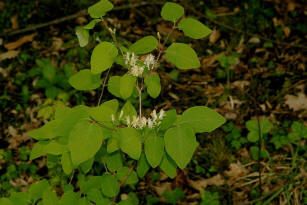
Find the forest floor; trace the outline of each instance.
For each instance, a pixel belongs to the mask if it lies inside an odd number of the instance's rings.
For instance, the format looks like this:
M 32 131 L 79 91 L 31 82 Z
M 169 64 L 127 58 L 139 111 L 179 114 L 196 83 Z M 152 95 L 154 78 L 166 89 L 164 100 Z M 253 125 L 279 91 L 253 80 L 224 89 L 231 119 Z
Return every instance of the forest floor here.
M 181 32 L 173 32 L 168 43 L 174 40 L 191 44 L 198 53 L 201 61 L 201 68 L 187 71 L 177 70 L 165 61 L 160 67 L 160 75 L 163 89 L 159 98 L 144 102 L 144 110 L 153 108 L 166 110 L 174 108 L 180 113 L 187 108 L 196 105 L 204 105 L 213 108 L 227 118 L 227 123 L 221 128 L 212 133 L 197 136 L 200 144 L 191 163 L 186 169 L 178 171 L 176 179 L 171 180 L 158 172 L 153 172 L 147 176 L 136 191 L 140 199 L 146 199 L 150 193 L 152 202 L 178 204 L 225 204 L 307 204 L 307 71 L 306 64 L 307 42 L 307 7 L 303 0 L 260 0 L 238 1 L 188 0 L 183 2 L 186 9 L 186 15 L 196 17 L 212 29 L 213 33 L 205 39 L 189 41 Z M 96 43 L 96 38 L 110 40 L 103 27 L 99 27 L 89 45 L 80 49 L 75 33 L 74 27 L 88 23 L 88 16 L 78 12 L 84 9 L 96 1 L 84 0 L 69 4 L 65 1 L 34 1 L 36 2 L 0 0 L 0 177 L 0 196 L 4 196 L 15 190 L 24 190 L 39 177 L 50 177 L 56 170 L 48 171 L 45 158 L 30 161 L 28 156 L 35 141 L 27 135 L 27 131 L 37 128 L 45 122 L 53 117 L 55 105 L 60 102 L 70 105 L 83 104 L 94 105 L 100 95 L 97 91 L 85 92 L 74 91 L 67 82 L 69 73 L 89 67 L 90 53 Z M 161 3 L 154 4 L 150 1 L 132 0 L 134 1 L 114 0 L 115 9 L 106 20 L 117 30 L 118 40 L 126 45 L 146 35 L 166 35 L 170 29 L 169 25 L 161 20 L 160 11 Z M 57 67 L 58 83 L 53 90 L 42 84 L 36 85 L 43 78 L 38 70 L 51 65 Z M 261 141 L 252 137 L 259 122 L 261 126 Z M 64 17 L 64 22 L 45 26 L 41 24 Z M 104 100 L 111 99 L 111 94 L 105 93 Z M 29 27 L 29 31 L 13 32 Z M 42 28 L 31 30 L 36 25 L 42 25 Z M 112 74 L 120 72 L 113 69 Z

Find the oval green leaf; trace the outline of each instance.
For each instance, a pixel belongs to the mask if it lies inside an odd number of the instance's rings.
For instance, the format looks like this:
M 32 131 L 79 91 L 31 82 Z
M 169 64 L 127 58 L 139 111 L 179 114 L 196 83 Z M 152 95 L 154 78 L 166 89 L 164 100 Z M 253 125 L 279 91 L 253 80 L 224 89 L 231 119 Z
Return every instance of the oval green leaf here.
M 112 43 L 108 42 L 100 42 L 94 49 L 91 58 L 91 72 L 94 74 L 99 74 L 104 71 L 111 67 L 114 62 L 117 55 L 118 55 L 118 51 L 117 49 Z
M 167 60 L 174 64 L 177 68 L 182 69 L 188 69 L 199 68 L 200 66 L 200 62 L 196 53 L 191 47 L 186 44 L 182 43 L 174 43 L 167 49 L 166 54 L 166 56 Z
M 198 142 L 196 141 L 196 137 L 193 132 L 192 128 L 184 126 L 178 126 L 180 127 L 169 128 L 171 129 L 167 130 L 164 137 L 165 145 L 166 150 L 169 156 L 175 161 L 179 168 L 184 169 L 190 161 L 197 146 L 198 146 Z
M 184 12 L 184 8 L 178 4 L 170 2 L 168 2 L 164 4 L 161 11 L 161 15 L 164 20 L 175 22 L 181 17 L 183 16 Z
M 123 99 L 125 99 L 129 98 L 132 94 L 136 84 L 136 77 L 133 76 L 129 74 L 124 74 L 120 79 L 120 94 Z
M 213 31 L 199 21 L 195 19 L 191 18 L 185 18 L 181 20 L 178 25 L 178 28 L 184 32 L 184 34 L 194 39 L 198 39 L 203 38 L 209 35 L 209 34 Z
M 82 27 L 76 27 L 76 33 L 79 43 L 80 47 L 84 47 L 88 44 L 89 40 L 89 31 L 85 29 Z
M 153 98 L 157 98 L 159 95 L 161 91 L 161 87 L 160 78 L 158 74 L 156 73 L 152 73 L 154 74 L 151 74 L 147 76 L 146 76 L 144 81 L 147 87 L 147 91 L 149 95 Z
M 140 139 L 139 134 L 135 129 L 127 127 L 125 128 L 121 128 L 120 131 L 119 145 L 122 151 L 127 154 L 133 159 L 137 160 L 141 157 L 140 156 L 142 150 L 141 137 Z
M 93 5 L 88 8 L 88 12 L 91 17 L 94 18 L 99 18 L 103 16 L 105 16 L 106 12 L 110 11 L 111 9 L 112 11 L 113 5 L 110 1 L 106 0 L 100 0 L 100 1 Z
M 136 55 L 149 53 L 153 51 L 158 45 L 158 40 L 153 36 L 146 36 L 136 42 L 129 47 L 129 51 L 135 53 Z
M 108 197 L 115 197 L 119 193 L 120 187 L 115 177 L 110 174 L 106 173 L 104 173 L 102 177 L 101 189 L 103 194 Z
M 78 72 L 69 78 L 69 82 L 72 87 L 78 90 L 90 90 L 98 88 L 101 84 L 100 75 L 94 75 L 89 69 L 85 69 Z
M 190 108 L 183 112 L 182 117 L 182 123 L 186 124 L 193 128 L 194 132 L 199 133 L 206 132 L 210 132 L 214 130 L 226 122 L 225 118 L 215 111 L 207 107 L 203 106 L 196 106 L 191 108 Z

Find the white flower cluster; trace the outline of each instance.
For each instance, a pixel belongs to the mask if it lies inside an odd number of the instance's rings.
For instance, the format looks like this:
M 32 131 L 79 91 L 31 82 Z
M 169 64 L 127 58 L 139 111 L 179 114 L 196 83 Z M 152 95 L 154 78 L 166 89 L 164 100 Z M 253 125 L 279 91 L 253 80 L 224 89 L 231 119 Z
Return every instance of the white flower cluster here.
M 126 119 L 127 125 L 128 127 L 132 127 L 137 129 L 141 129 L 147 126 L 151 129 L 161 124 L 161 120 L 163 119 L 165 115 L 165 112 L 162 108 L 159 113 L 158 115 L 156 111 L 157 110 L 153 110 L 152 114 L 151 112 L 151 117 L 147 118 L 139 116 L 133 116 L 132 122 L 131 120 L 130 122 L 130 118 L 128 115 Z
M 128 67 L 129 71 L 130 74 L 136 77 L 141 77 L 144 71 L 144 66 L 139 66 L 137 62 L 139 61 L 138 57 L 133 53 L 130 54 L 128 51 L 127 54 L 125 56 L 125 63 Z M 150 54 L 145 57 L 144 64 L 148 69 L 149 70 L 153 69 L 155 66 L 155 57 L 151 54 Z

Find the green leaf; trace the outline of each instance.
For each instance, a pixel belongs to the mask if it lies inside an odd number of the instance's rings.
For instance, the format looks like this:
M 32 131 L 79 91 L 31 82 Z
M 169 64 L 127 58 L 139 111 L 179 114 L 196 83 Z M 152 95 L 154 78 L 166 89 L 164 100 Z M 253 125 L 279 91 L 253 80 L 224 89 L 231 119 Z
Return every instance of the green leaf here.
M 73 167 L 71 157 L 69 152 L 65 152 L 61 157 L 61 162 L 63 170 L 66 175 L 70 175 L 72 173 Z
M 88 180 L 85 180 L 81 181 L 80 186 L 80 188 L 83 193 L 87 193 L 92 189 L 100 189 L 101 185 L 103 179 L 102 176 L 94 176 L 90 175 L 87 179 Z
M 49 189 L 46 189 L 43 194 L 42 201 L 43 205 L 58 205 L 59 203 L 59 201 L 56 194 L 53 190 Z
M 55 120 L 58 122 L 55 127 L 54 125 L 53 131 L 55 135 L 55 136 L 59 136 L 68 137 L 70 133 L 74 128 L 79 121 L 84 120 L 89 120 L 89 108 L 83 105 L 81 105 L 73 108 L 68 112 L 66 114 L 63 118 L 58 119 L 60 120 Z
M 141 141 L 139 134 L 136 130 L 132 128 L 127 127 L 125 128 L 121 128 L 120 131 L 119 145 L 122 151 L 127 154 L 133 159 L 138 160 L 140 156 L 142 150 L 142 146 Z
M 128 115 L 131 121 L 133 117 L 133 116 L 137 116 L 137 113 L 135 109 L 131 103 L 129 102 L 131 101 L 127 101 L 122 108 L 123 114 L 123 118 L 125 121 Z
M 272 126 L 270 121 L 266 119 L 264 120 L 260 120 L 260 127 L 262 134 L 265 134 L 270 132 Z M 249 131 L 253 131 L 258 132 L 258 121 L 256 120 L 251 120 L 247 121 L 245 125 L 246 125 L 246 127 Z
M 51 63 L 49 59 L 46 64 L 43 65 L 43 69 L 42 74 L 43 72 L 43 77 L 49 81 L 51 83 L 53 82 L 56 76 L 56 69 L 52 63 Z
M 196 53 L 189 45 L 182 43 L 174 43 L 167 49 L 166 54 L 166 56 L 167 60 L 174 64 L 177 68 L 182 69 L 188 69 L 199 68 L 200 66 L 200 62 Z
M 136 54 L 137 55 L 144 54 L 152 52 L 156 47 L 157 49 L 158 44 L 158 40 L 153 36 L 146 36 L 136 42 L 129 47 L 129 51 Z
M 115 117 L 118 107 L 119 102 L 115 99 L 114 99 L 106 102 L 97 107 L 91 108 L 89 114 L 90 112 L 90 116 L 97 121 L 101 122 L 105 122 L 112 121 L 112 117 L 110 116 L 114 115 Z
M 164 142 L 163 138 L 153 134 L 152 134 L 148 136 L 145 141 L 145 152 L 147 160 L 152 167 L 154 168 L 158 166 L 161 162 L 164 152 Z
M 110 174 L 106 173 L 104 173 L 102 177 L 101 189 L 103 194 L 108 197 L 114 197 L 118 195 L 120 188 L 120 187 L 115 177 Z
M 45 154 L 46 154 L 46 150 L 45 148 L 48 143 L 49 142 L 43 141 L 38 141 L 40 142 L 36 142 L 31 151 L 30 160 L 33 160 L 42 156 Z
M 98 22 L 101 22 L 101 19 L 94 19 L 90 21 L 87 25 L 83 26 L 84 29 L 89 29 L 87 30 L 93 29 Z
M 54 120 L 48 122 L 43 126 L 37 129 L 29 131 L 28 134 L 31 137 L 37 140 L 46 139 L 51 139 L 56 137 L 57 136 L 53 131 L 53 130 L 58 124 L 58 122 Z
M 147 160 L 144 152 L 142 152 L 142 153 L 139 160 L 138 159 L 137 170 L 136 168 L 138 176 L 141 178 L 143 178 L 146 174 L 148 171 L 150 167 L 150 166 Z
M 108 169 L 113 172 L 119 170 L 122 166 L 123 168 L 123 161 L 121 152 L 117 151 L 118 152 L 114 152 L 110 154 L 106 153 L 103 156 L 103 158 L 106 164 Z
M 111 205 L 111 201 L 103 196 L 101 191 L 98 189 L 92 189 L 88 192 L 87 193 L 87 197 L 88 199 L 96 204 L 107 205 Z
M 147 87 L 147 91 L 149 95 L 153 98 L 157 98 L 159 95 L 161 91 L 160 77 L 159 76 L 157 73 L 152 73 L 154 74 L 151 74 L 147 76 L 146 76 L 144 81 Z
M 207 107 L 203 106 L 197 106 L 190 108 L 183 112 L 182 117 L 182 123 L 186 124 L 193 128 L 194 132 L 199 133 L 206 132 L 210 132 L 214 130 L 219 127 L 226 122 L 225 118 L 215 111 Z
M 110 153 L 117 151 L 119 149 L 118 140 L 119 139 L 114 138 L 110 138 L 107 143 L 107 152 Z
M 77 194 L 72 191 L 67 191 L 69 192 L 65 192 L 60 201 L 60 205 L 75 205 L 77 204 L 80 197 L 77 195 L 79 194 Z
M 39 199 L 43 196 L 43 192 L 47 189 L 48 189 L 49 185 L 48 181 L 45 178 L 44 180 L 31 184 L 29 189 L 30 197 L 33 201 L 35 201 Z
M 88 12 L 91 17 L 94 18 L 99 18 L 103 16 L 105 16 L 106 12 L 110 11 L 111 9 L 112 11 L 113 5 L 110 1 L 106 0 L 100 0 L 100 1 L 93 5 L 88 8 Z
M 165 111 L 165 116 L 161 122 L 160 126 L 159 127 L 160 130 L 165 130 L 171 127 L 177 120 L 177 114 L 175 109 L 171 109 L 173 110 L 170 110 L 166 112 Z
M 108 42 L 100 42 L 94 49 L 91 58 L 91 72 L 94 74 L 99 74 L 104 71 L 111 67 L 113 64 L 117 55 L 118 55 L 118 51 L 117 49 L 112 43 Z
M 161 11 L 161 15 L 164 20 L 171 21 L 175 23 L 178 19 L 184 15 L 184 8 L 178 4 L 169 2 L 168 2 L 164 4 Z
M 57 141 L 53 140 L 51 141 L 45 146 L 45 150 L 47 154 L 58 155 L 60 155 L 67 151 L 67 146 L 60 143 Z
M 82 27 L 78 26 L 75 31 L 79 42 L 80 47 L 84 47 L 88 44 L 89 40 L 89 31 L 85 29 Z
M 0 198 L 0 204 L 3 205 L 15 205 L 11 202 L 12 201 L 7 198 Z
M 178 28 L 184 32 L 184 34 L 192 38 L 197 39 L 203 38 L 209 35 L 212 31 L 211 29 L 210 29 L 199 21 L 195 19 L 191 18 L 185 18 L 181 20 L 178 25 Z
M 188 164 L 192 157 L 195 150 L 198 145 L 198 143 L 195 136 L 193 131 L 192 128 L 184 126 L 178 126 L 180 127 L 169 128 L 171 129 L 167 130 L 164 137 L 165 145 L 166 150 L 170 157 L 175 161 L 179 168 L 183 169 Z
M 78 205 L 91 205 L 90 201 L 86 198 L 88 197 L 83 197 L 78 200 Z
M 177 166 L 175 162 L 166 154 L 168 153 L 164 153 L 164 155 L 162 161 L 160 165 L 161 170 L 167 175 L 171 178 L 174 178 L 176 176 L 177 170 Z
M 90 90 L 98 88 L 101 84 L 100 75 L 95 75 L 88 69 L 84 69 L 75 74 L 69 78 L 69 82 L 72 87 L 78 90 Z
M 27 205 L 31 203 L 30 197 L 29 193 L 25 192 L 13 192 L 12 194 L 11 192 L 10 198 L 9 198 L 12 203 L 12 204 L 21 205 Z M 1 203 L 0 203 L 1 205 L 3 204 Z
M 74 128 L 70 134 L 69 137 L 69 143 L 68 145 L 71 152 L 72 163 L 76 166 L 94 156 L 100 148 L 102 144 L 103 138 L 103 133 L 101 128 L 98 124 L 91 123 L 88 121 L 80 121 Z
M 136 77 L 133 76 L 129 74 L 124 74 L 120 79 L 120 94 L 123 99 L 125 99 L 129 98 L 132 94 L 136 84 Z
M 94 161 L 94 157 L 91 158 L 86 161 L 81 163 L 80 166 L 82 172 L 86 174 L 87 173 L 90 171 L 93 165 Z
M 117 171 L 116 178 L 122 182 L 125 180 L 124 184 L 126 185 L 131 184 L 136 184 L 138 182 L 138 178 L 136 173 L 135 171 L 131 171 L 131 169 L 127 167 L 123 167 Z
M 119 76 L 113 76 L 109 78 L 108 85 L 108 91 L 113 95 L 119 98 L 121 98 L 120 89 L 120 83 L 121 77 Z

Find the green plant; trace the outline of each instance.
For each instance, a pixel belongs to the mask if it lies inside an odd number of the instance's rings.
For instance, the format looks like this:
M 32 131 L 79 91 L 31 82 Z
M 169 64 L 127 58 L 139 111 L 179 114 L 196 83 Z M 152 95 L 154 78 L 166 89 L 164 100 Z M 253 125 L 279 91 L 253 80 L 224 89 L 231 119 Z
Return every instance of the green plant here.
M 269 132 L 271 131 L 272 127 L 272 125 L 270 121 L 268 120 L 248 120 L 245 125 L 249 132 L 247 138 L 247 140 L 251 143 L 255 143 L 259 141 L 259 135 L 260 135 L 262 140 L 265 141 L 267 140 Z M 250 149 L 250 151 L 254 160 L 258 160 L 259 152 L 259 147 L 257 146 L 251 146 Z M 261 149 L 260 156 L 260 158 L 269 158 L 269 152 L 265 149 Z
M 201 193 L 201 203 L 199 204 L 204 205 L 219 205 L 220 203 L 219 199 L 219 195 L 218 192 L 216 192 L 212 193 L 208 191 L 202 190 Z
M 217 69 L 217 77 L 218 79 L 222 79 L 227 78 L 227 88 L 229 92 L 230 87 L 230 83 L 232 75 L 233 75 L 231 72 L 231 66 L 235 64 L 240 56 L 238 53 L 232 53 L 231 55 L 227 55 L 223 54 L 218 57 L 218 60 L 222 68 L 224 68 L 224 70 L 220 69 Z
M 38 59 L 37 58 L 36 63 L 38 67 L 34 68 L 29 71 L 28 77 L 33 77 L 38 76 L 38 78 L 35 84 L 36 89 L 37 88 L 41 88 L 45 90 L 45 94 L 47 98 L 53 99 L 58 98 L 64 101 L 68 101 L 69 97 L 65 92 L 61 91 L 66 89 L 66 90 L 70 88 L 70 86 L 68 82 L 68 78 L 73 74 L 72 68 L 68 65 L 64 65 L 63 68 L 59 69 L 55 67 L 49 59 Z
M 179 200 L 184 198 L 185 197 L 185 193 L 183 192 L 181 188 L 175 188 L 175 189 L 171 191 L 169 190 L 168 189 L 163 192 L 162 196 L 166 197 L 165 198 L 165 202 L 169 204 L 173 204 L 173 205 L 177 204 Z
M 239 128 L 234 127 L 234 123 L 233 122 L 229 122 L 229 123 L 225 125 L 222 127 L 223 131 L 227 134 L 226 136 L 226 140 L 231 143 L 231 146 L 236 149 L 240 149 L 243 144 L 247 143 L 247 139 L 243 137 L 242 138 L 241 131 Z
M 117 196 L 120 192 L 121 187 L 128 186 L 132 191 L 139 179 L 144 177 L 149 169 L 158 167 L 172 178 L 176 177 L 176 168 L 184 169 L 190 161 L 197 146 L 196 133 L 211 132 L 225 123 L 225 119 L 215 111 L 205 106 L 192 107 L 179 114 L 174 110 L 165 111 L 161 109 L 158 113 L 155 109 L 150 113 L 144 113 L 142 106 L 142 93 L 147 92 L 148 96 L 156 98 L 160 95 L 161 87 L 158 66 L 163 52 L 165 51 L 166 59 L 180 69 L 186 70 L 200 67 L 200 62 L 195 51 L 187 44 L 174 42 L 165 50 L 169 35 L 161 42 L 162 37 L 158 34 L 158 39 L 153 36 L 147 36 L 134 43 L 127 48 L 120 44 L 116 37 L 116 30 L 109 27 L 103 16 L 114 7 L 108 0 L 102 0 L 88 8 L 88 11 L 93 20 L 85 26 L 76 28 L 76 33 L 81 46 L 86 46 L 89 40 L 89 31 L 94 28 L 97 23 L 101 22 L 111 34 L 113 42 L 100 42 L 94 49 L 91 56 L 91 69 L 84 69 L 69 77 L 69 84 L 77 90 L 86 91 L 96 89 L 102 86 L 102 92 L 96 107 L 89 107 L 82 105 L 70 108 L 63 105 L 57 107 L 54 120 L 48 122 L 38 129 L 29 132 L 30 136 L 37 140 L 32 150 L 30 158 L 32 160 L 47 154 L 47 163 L 61 164 L 64 173 L 73 178 L 77 172 L 78 178 L 76 185 L 81 189 L 75 193 L 71 188 L 64 190 L 64 194 L 59 202 L 53 186 L 46 179 L 32 184 L 28 193 L 24 193 L 23 199 L 26 203 L 59 204 L 72 204 L 76 203 L 87 204 L 93 203 L 100 204 L 111 204 L 117 202 L 121 204 L 137 204 L 135 197 L 130 195 L 131 200 L 119 200 Z M 166 3 L 163 7 L 161 13 L 163 19 L 172 22 L 173 26 L 172 31 L 177 28 L 183 31 L 185 35 L 195 39 L 199 39 L 209 35 L 212 31 L 196 19 L 184 17 L 184 8 L 175 3 Z M 54 68 L 49 64 L 44 68 L 40 86 L 46 88 L 46 94 L 55 97 L 58 89 L 52 84 L 56 78 Z M 109 72 L 114 62 L 123 67 L 123 76 L 110 76 L 107 84 Z M 117 98 L 102 103 L 102 94 L 106 83 L 108 91 Z M 8 204 L 15 199 L 9 198 L 3 198 L 1 202 Z M 104 71 L 108 71 L 102 83 L 100 76 Z M 152 54 L 157 49 L 157 58 Z M 136 98 L 137 105 L 132 104 Z M 47 84 L 53 88 L 42 86 Z M 104 166 L 104 170 L 99 168 Z

